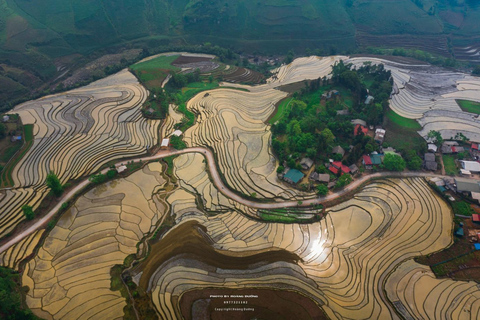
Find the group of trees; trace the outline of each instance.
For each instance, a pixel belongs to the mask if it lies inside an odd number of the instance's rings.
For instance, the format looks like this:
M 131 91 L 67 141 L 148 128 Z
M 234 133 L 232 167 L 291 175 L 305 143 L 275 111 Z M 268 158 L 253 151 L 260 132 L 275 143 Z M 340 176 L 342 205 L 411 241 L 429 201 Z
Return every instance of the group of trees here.
M 20 275 L 15 271 L 4 267 L 0 267 L 0 318 L 7 320 L 16 320 L 20 319 L 25 320 L 39 319 L 29 310 L 23 308 L 22 303 L 21 289 L 22 291 Z

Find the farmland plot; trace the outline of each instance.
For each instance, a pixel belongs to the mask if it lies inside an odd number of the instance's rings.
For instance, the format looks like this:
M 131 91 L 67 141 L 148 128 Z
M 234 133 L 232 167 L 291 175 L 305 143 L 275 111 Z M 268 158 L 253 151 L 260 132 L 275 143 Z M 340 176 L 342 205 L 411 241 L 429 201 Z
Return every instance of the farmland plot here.
M 407 319 L 478 319 L 480 316 L 480 291 L 477 283 L 472 281 L 467 282 L 463 281 L 456 281 L 449 279 L 437 279 L 429 267 L 415 263 L 412 259 L 401 264 L 392 274 L 388 279 L 386 285 L 386 290 L 388 298 L 394 304 L 401 315 Z
M 177 218 L 178 224 L 171 232 L 190 221 L 201 224 L 214 249 L 221 254 L 248 256 L 254 252 L 280 249 L 294 254 L 301 259 L 296 263 L 277 261 L 262 265 L 261 272 L 258 265 L 250 264 L 236 267 L 220 268 L 213 262 L 206 263 L 202 259 L 183 255 L 171 257 L 160 266 L 148 283 L 159 315 L 167 319 L 179 316 L 178 298 L 186 291 L 196 288 L 285 288 L 305 294 L 320 307 L 333 319 L 383 319 L 398 318 L 383 290 L 392 289 L 384 284 L 390 273 L 406 259 L 440 250 L 451 243 L 453 226 L 451 213 L 447 204 L 434 193 L 423 180 L 417 178 L 405 180 L 383 180 L 368 185 L 352 199 L 331 209 L 324 220 L 308 225 L 265 223 L 250 220 L 241 214 L 230 212 L 208 218 L 197 210 L 192 200 L 182 208 L 183 214 Z
M 235 190 L 248 195 L 255 194 L 259 197 L 268 198 L 280 197 L 286 199 L 294 198 L 298 193 L 293 189 L 282 185 L 278 180 L 276 172 L 277 161 L 271 152 L 270 143 L 271 134 L 264 122 L 273 111 L 275 102 L 285 97 L 286 93 L 276 90 L 265 88 L 263 91 L 250 92 L 228 89 L 216 89 L 199 94 L 189 101 L 187 107 L 197 115 L 197 120 L 194 126 L 185 132 L 184 139 L 189 146 L 204 146 L 213 149 L 218 159 L 218 165 L 228 184 Z
M 49 170 L 54 171 L 63 183 L 89 174 L 97 170 L 104 164 L 114 159 L 137 156 L 146 152 L 147 147 L 155 145 L 158 140 L 158 127 L 161 121 L 143 119 L 140 110 L 141 104 L 146 100 L 147 92 L 132 74 L 125 70 L 119 73 L 79 89 L 29 102 L 17 106 L 12 112 L 20 114 L 23 124 L 33 124 L 34 138 L 33 145 L 12 171 L 12 178 L 16 188 L 6 192 L 7 196 L 0 200 L 0 207 L 5 209 L 0 213 L 0 237 L 12 230 L 18 222 L 24 219 L 21 213 L 21 205 L 28 204 L 36 208 L 46 193 L 44 183 Z
M 165 183 L 160 174 L 162 167 L 159 163 L 152 163 L 127 178 L 117 180 L 95 188 L 80 198 L 61 218 L 49 235 L 33 260 L 29 261 L 23 274 L 23 285 L 28 285 L 30 289 L 27 295 L 27 304 L 34 313 L 41 317 L 57 319 L 111 319 L 122 317 L 125 301 L 120 292 L 110 290 L 110 269 L 116 264 L 122 264 L 126 255 L 137 253 L 137 243 L 148 233 L 152 231 L 156 224 L 165 212 L 165 204 L 155 194 Z
M 424 63 L 409 63 L 377 58 L 358 57 L 349 59 L 344 62 L 348 63 L 352 63 L 356 66 L 360 66 L 365 62 L 370 61 L 376 64 L 384 64 L 385 68 L 391 71 L 394 81 L 394 91 L 390 103 L 390 107 L 398 114 L 404 117 L 412 119 L 418 119 L 422 117 L 425 112 L 432 110 L 446 110 L 454 112 L 462 112 L 455 100 L 460 99 L 471 100 L 476 102 L 480 101 L 480 78 L 470 76 L 464 73 L 456 72 Z

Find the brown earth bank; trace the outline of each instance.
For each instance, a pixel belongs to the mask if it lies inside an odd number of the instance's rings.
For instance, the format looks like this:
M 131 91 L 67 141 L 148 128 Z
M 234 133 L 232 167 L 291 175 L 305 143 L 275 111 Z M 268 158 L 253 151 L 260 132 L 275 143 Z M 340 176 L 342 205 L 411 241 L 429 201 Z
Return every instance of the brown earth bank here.
M 267 264 L 279 261 L 292 263 L 296 263 L 301 260 L 297 255 L 284 250 L 276 249 L 251 251 L 238 253 L 234 252 L 222 251 L 217 250 L 212 247 L 212 241 L 208 238 L 205 227 L 194 221 L 190 221 L 180 225 L 166 235 L 163 239 L 152 245 L 150 253 L 147 259 L 139 264 L 135 271 L 139 272 L 143 271 L 139 284 L 143 288 L 147 291 L 149 281 L 153 274 L 163 263 L 176 256 L 180 255 L 189 257 L 216 267 L 224 269 L 247 270 L 252 265 Z
M 254 288 L 244 289 L 212 288 L 193 290 L 184 293 L 181 297 L 179 303 L 183 318 L 187 320 L 220 320 L 224 319 L 235 320 L 259 319 L 266 320 L 279 320 L 302 319 L 307 320 L 311 319 L 318 320 L 328 319 L 318 305 L 310 299 L 296 292 Z
M 209 61 L 213 59 L 208 57 L 190 56 L 186 56 L 180 55 L 176 60 L 172 62 L 172 65 L 180 65 L 194 63 L 208 61 Z

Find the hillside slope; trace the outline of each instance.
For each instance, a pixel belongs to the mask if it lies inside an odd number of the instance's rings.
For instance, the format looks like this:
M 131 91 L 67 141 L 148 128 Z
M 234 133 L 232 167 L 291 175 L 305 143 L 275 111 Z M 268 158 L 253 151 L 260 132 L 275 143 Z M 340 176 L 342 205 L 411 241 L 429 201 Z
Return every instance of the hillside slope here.
M 267 0 L 263 1 L 243 0 L 41 0 L 0 0 L 0 100 L 10 99 L 21 96 L 37 87 L 38 82 L 50 81 L 62 73 L 57 58 L 77 54 L 84 56 L 99 49 L 128 43 L 137 47 L 154 47 L 183 44 L 197 44 L 206 42 L 249 52 L 284 53 L 291 49 L 301 52 L 307 48 L 321 49 L 326 53 L 343 52 L 357 47 L 380 46 L 418 48 L 446 56 L 455 55 L 459 58 L 474 61 L 479 59 L 480 43 L 480 6 L 477 0 L 386 0 L 382 1 L 364 0 Z

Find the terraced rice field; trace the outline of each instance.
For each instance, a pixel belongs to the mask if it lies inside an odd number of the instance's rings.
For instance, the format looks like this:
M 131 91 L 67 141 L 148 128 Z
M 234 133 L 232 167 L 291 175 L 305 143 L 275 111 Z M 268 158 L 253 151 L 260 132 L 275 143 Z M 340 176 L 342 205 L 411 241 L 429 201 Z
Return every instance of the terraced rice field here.
M 166 205 L 156 194 L 166 181 L 161 177 L 162 166 L 158 162 L 150 164 L 127 178 L 117 180 L 95 188 L 83 196 L 62 216 L 41 247 L 33 260 L 29 261 L 23 274 L 23 285 L 27 285 L 30 289 L 27 295 L 27 304 L 37 316 L 48 319 L 114 319 L 122 317 L 125 300 L 118 291 L 110 291 L 110 269 L 116 264 L 122 264 L 126 256 L 137 252 L 137 245 L 145 235 L 153 230 L 156 224 L 162 217 L 166 210 Z M 138 247 L 143 251 L 143 244 Z
M 0 263 L 3 267 L 7 267 L 12 269 L 19 270 L 19 262 L 31 255 L 32 255 L 36 245 L 37 245 L 45 230 L 42 229 L 37 231 L 26 237 L 21 241 L 0 254 Z
M 479 286 L 476 282 L 454 281 L 450 279 L 436 279 L 430 268 L 415 263 L 412 259 L 401 264 L 388 279 L 386 285 L 388 299 L 393 303 L 400 314 L 406 319 L 480 319 L 480 290 Z
M 187 105 L 188 109 L 197 114 L 197 121 L 195 125 L 184 133 L 185 141 L 189 146 L 204 146 L 213 149 L 218 159 L 218 165 L 227 182 L 231 187 L 239 192 L 249 195 L 256 193 L 259 197 L 270 198 L 280 197 L 288 199 L 296 196 L 297 192 L 290 188 L 282 185 L 278 180 L 276 172 L 277 164 L 270 147 L 270 140 L 271 134 L 264 122 L 275 109 L 275 102 L 285 97 L 286 93 L 276 90 L 266 88 L 262 91 L 250 92 L 222 88 L 201 93 L 190 100 Z
M 49 96 L 38 100 L 28 102 L 15 107 L 12 113 L 19 113 L 24 124 L 33 124 L 34 141 L 33 145 L 12 171 L 12 178 L 16 188 L 6 191 L 6 196 L 0 199 L 0 238 L 12 230 L 23 218 L 20 207 L 27 203 L 36 208 L 47 192 L 44 183 L 46 176 L 50 170 L 54 171 L 63 183 L 71 179 L 76 179 L 94 172 L 106 163 L 115 159 L 138 156 L 146 152 L 147 147 L 155 145 L 159 139 L 158 130 L 160 121 L 142 118 L 140 109 L 147 96 L 147 92 L 138 82 L 132 74 L 125 70 L 117 74 L 96 82 L 88 86 L 58 95 Z
M 285 288 L 306 295 L 332 319 L 398 319 L 384 290 L 390 291 L 392 286 L 385 286 L 385 281 L 389 279 L 390 273 L 406 259 L 440 250 L 452 243 L 452 214 L 447 204 L 434 193 L 421 178 L 402 180 L 383 180 L 368 185 L 352 199 L 330 209 L 326 219 L 309 225 L 291 225 L 255 222 L 236 212 L 228 212 L 212 217 L 207 217 L 196 208 L 193 195 L 183 194 L 168 200 L 177 216 L 178 225 L 169 232 L 173 233 L 185 223 L 201 224 L 195 229 L 210 239 L 216 254 L 245 257 L 267 250 L 282 250 L 299 256 L 299 261 L 283 260 L 273 260 L 269 262 L 255 263 L 250 260 L 240 261 L 234 266 L 216 265 L 215 261 L 207 261 L 203 258 L 192 255 L 170 255 L 158 267 L 150 279 L 142 279 L 141 283 L 148 283 L 148 289 L 152 291 L 153 301 L 161 319 L 177 319 L 181 313 L 178 300 L 186 291 L 203 288 L 217 288 L 246 289 L 250 288 L 277 289 Z M 446 294 L 452 291 L 445 287 Z M 435 307 L 442 309 L 443 305 Z
M 394 91 L 391 98 L 390 107 L 398 114 L 406 118 L 413 119 L 420 119 L 427 111 L 434 110 L 445 110 L 455 112 L 462 111 L 455 101 L 457 99 L 463 99 L 480 102 L 480 78 L 471 76 L 463 73 L 455 72 L 420 62 L 416 64 L 397 62 L 385 59 L 361 57 L 357 57 L 346 60 L 346 62 L 359 66 L 368 61 L 384 64 L 386 69 L 391 71 L 394 81 Z

